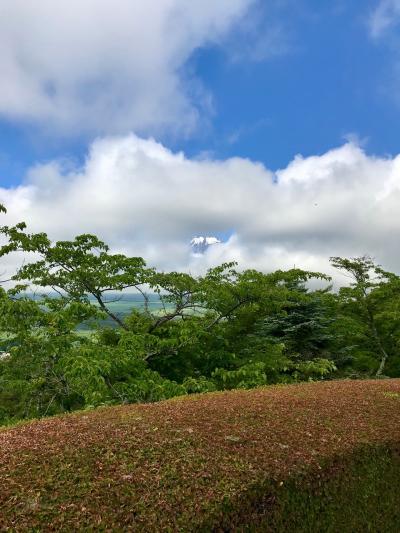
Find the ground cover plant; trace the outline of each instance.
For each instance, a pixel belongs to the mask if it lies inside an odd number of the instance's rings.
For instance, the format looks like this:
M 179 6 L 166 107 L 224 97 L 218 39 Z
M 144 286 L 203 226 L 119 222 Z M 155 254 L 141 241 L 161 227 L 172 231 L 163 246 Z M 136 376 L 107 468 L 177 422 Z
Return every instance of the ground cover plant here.
M 79 530 L 118 531 L 374 531 L 396 532 L 400 521 L 400 380 L 352 381 L 348 380 L 266 387 L 251 390 L 220 392 L 173 399 L 159 403 L 112 407 L 46 419 L 0 430 L 0 529 L 15 531 Z

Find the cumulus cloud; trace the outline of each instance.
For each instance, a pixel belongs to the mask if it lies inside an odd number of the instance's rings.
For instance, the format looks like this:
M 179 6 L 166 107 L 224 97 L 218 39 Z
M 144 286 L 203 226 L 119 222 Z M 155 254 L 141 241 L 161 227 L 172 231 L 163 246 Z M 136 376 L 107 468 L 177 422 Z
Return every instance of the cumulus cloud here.
M 34 0 L 2 0 L 0 6 L 0 115 L 7 118 L 35 122 L 67 132 L 75 133 L 85 131 L 107 134 L 132 130 L 148 134 L 166 129 L 189 131 L 195 126 L 202 108 L 209 106 L 208 98 L 200 83 L 186 76 L 184 66 L 194 50 L 207 45 L 220 43 L 255 0 L 151 0 L 143 1 L 121 0 Z
M 76 234 L 86 232 L 96 233 L 116 250 L 145 257 L 149 264 L 168 269 L 190 269 L 193 273 L 223 261 L 238 260 L 241 267 L 254 267 L 264 271 L 295 266 L 303 268 L 328 271 L 328 258 L 332 255 L 354 256 L 369 253 L 388 268 L 400 272 L 400 252 L 397 243 L 400 227 L 400 155 L 393 158 L 379 158 L 367 155 L 360 147 L 351 142 L 321 155 L 309 157 L 296 156 L 286 168 L 274 172 L 259 163 L 239 158 L 224 160 L 190 160 L 181 153 L 174 153 L 153 140 L 131 136 L 100 138 L 91 145 L 84 167 L 72 170 L 56 161 L 30 169 L 24 184 L 14 188 L 0 188 L 0 202 L 8 206 L 7 223 L 26 220 L 33 231 L 46 231 L 55 239 L 71 238 Z M 225 243 L 212 246 L 203 257 L 191 257 L 189 243 L 193 235 L 225 236 Z

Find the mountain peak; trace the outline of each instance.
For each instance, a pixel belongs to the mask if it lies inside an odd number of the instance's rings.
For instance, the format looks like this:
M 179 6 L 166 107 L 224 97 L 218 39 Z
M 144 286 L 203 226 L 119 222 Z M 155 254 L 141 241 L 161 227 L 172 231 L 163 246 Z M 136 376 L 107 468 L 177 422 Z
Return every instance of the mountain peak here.
M 218 238 L 210 236 L 195 236 L 190 242 L 191 247 L 194 254 L 202 254 L 207 250 L 209 246 L 221 243 L 221 242 Z

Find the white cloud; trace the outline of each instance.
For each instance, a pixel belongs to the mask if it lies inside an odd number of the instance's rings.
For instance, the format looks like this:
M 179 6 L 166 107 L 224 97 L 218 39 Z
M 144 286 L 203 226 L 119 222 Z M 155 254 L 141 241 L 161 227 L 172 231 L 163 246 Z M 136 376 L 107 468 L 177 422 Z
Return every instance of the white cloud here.
M 194 127 L 204 106 L 209 106 L 208 97 L 196 79 L 187 79 L 184 70 L 185 64 L 193 52 L 200 47 L 221 42 L 255 0 L 115 0 L 111 2 L 107 0 L 2 0 L 0 4 L 0 116 L 45 124 L 47 128 L 56 128 L 65 133 L 87 132 L 108 133 L 133 131 L 145 133 L 161 131 L 166 128 L 186 132 Z
M 392 27 L 400 21 L 400 0 L 380 0 L 377 6 L 371 14 L 369 22 L 370 30 L 372 37 L 377 38 L 383 35 Z
M 388 268 L 400 272 L 400 250 L 397 244 L 400 227 L 400 155 L 393 158 L 379 158 L 367 155 L 359 146 L 349 143 L 322 155 L 303 158 L 299 155 L 285 168 L 274 173 L 258 163 L 238 158 L 221 161 L 208 159 L 191 161 L 181 153 L 174 153 L 156 142 L 131 136 L 98 139 L 93 144 L 82 169 L 65 169 L 57 162 L 37 166 L 30 171 L 24 184 L 12 189 L 0 189 L 0 202 L 8 207 L 7 223 L 26 220 L 33 231 L 47 231 L 52 238 L 72 238 L 75 234 L 89 232 L 97 234 L 112 245 L 113 249 L 145 257 L 150 264 L 166 268 L 185 268 L 193 272 L 223 261 L 238 260 L 243 267 L 253 267 L 263 270 L 296 267 L 327 270 L 329 255 L 353 256 L 368 253 Z M 212 246 L 203 258 L 190 257 L 189 240 L 198 234 L 231 236 L 225 244 Z

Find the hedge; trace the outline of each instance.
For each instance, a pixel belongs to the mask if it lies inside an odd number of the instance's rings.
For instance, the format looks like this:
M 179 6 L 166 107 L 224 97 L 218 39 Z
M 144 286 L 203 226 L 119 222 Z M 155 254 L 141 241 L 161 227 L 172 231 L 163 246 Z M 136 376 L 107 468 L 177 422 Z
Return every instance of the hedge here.
M 322 382 L 198 395 L 152 404 L 113 407 L 36 421 L 0 431 L 0 530 L 17 531 L 229 531 L 352 532 L 363 531 L 398 532 L 400 527 L 400 380 Z

